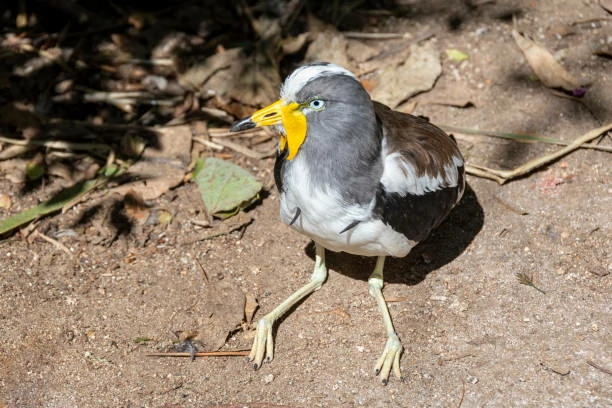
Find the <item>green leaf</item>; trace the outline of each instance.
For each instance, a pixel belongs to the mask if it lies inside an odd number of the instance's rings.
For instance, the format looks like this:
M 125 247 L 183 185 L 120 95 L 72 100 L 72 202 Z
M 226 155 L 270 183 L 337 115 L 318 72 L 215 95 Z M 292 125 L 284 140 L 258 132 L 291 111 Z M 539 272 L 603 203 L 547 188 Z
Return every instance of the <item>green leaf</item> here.
M 214 158 L 205 158 L 197 161 L 193 174 L 193 178 L 197 185 L 200 191 L 207 211 L 209 215 L 214 215 L 220 218 L 226 218 L 237 213 L 239 209 L 247 206 L 255 200 L 262 186 L 249 172 L 238 166 L 220 159 Z
M 50 214 L 59 211 L 66 205 L 97 187 L 106 183 L 110 178 L 102 176 L 96 179 L 81 182 L 74 185 L 61 191 L 47 201 L 23 211 L 13 216 L 0 221 L 0 236 L 32 221 L 42 216 Z M 119 174 L 123 171 L 120 170 L 115 173 Z
M 468 59 L 468 55 L 456 49 L 448 49 L 450 50 L 446 50 L 447 58 L 450 60 L 458 62 Z
M 41 178 L 45 173 L 45 169 L 43 165 L 34 161 L 30 162 L 28 162 L 26 166 L 26 176 L 29 181 L 35 181 Z

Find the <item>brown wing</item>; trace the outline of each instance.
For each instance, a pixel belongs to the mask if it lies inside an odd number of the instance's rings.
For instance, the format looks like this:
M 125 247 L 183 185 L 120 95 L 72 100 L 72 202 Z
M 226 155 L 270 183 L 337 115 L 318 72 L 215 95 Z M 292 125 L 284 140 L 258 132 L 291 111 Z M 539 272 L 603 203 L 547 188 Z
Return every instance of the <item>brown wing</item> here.
M 375 214 L 395 230 L 402 233 L 411 240 L 420 241 L 426 238 L 429 234 L 448 214 L 461 197 L 465 188 L 463 159 L 454 139 L 426 119 L 395 111 L 375 101 L 374 106 L 377 117 L 382 126 L 382 136 L 388 160 L 384 161 L 385 168 L 377 193 Z

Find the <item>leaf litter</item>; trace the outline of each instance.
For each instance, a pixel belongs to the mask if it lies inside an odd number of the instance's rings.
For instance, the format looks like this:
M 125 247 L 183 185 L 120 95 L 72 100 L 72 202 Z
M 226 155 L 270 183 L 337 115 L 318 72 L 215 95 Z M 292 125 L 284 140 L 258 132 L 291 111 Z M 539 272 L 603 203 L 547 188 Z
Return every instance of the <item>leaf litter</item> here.
M 163 80 L 168 75 L 168 84 L 172 82 L 172 75 L 176 75 L 182 92 L 195 93 L 209 104 L 208 109 L 221 109 L 236 117 L 243 116 L 253 108 L 267 103 L 277 97 L 280 80 L 277 55 L 262 69 L 256 69 L 239 49 L 220 49 L 212 56 L 204 58 L 204 69 L 196 63 L 193 70 L 183 74 L 176 72 L 177 66 L 167 65 L 164 69 L 171 74 L 149 75 L 147 81 L 136 85 L 136 92 L 120 94 L 108 92 L 96 94 L 86 93 L 86 99 L 98 99 L 118 107 L 126 113 L 125 119 L 141 120 L 144 125 L 152 116 L 142 112 L 140 119 L 135 114 L 141 105 L 159 106 L 162 111 L 164 105 L 175 106 L 179 98 L 161 93 L 169 87 Z M 368 78 L 376 98 L 395 106 L 409 99 L 417 93 L 426 92 L 433 87 L 442 68 L 439 64 L 439 52 L 435 48 L 412 46 L 409 57 L 404 54 L 397 64 L 387 64 L 391 61 L 383 56 L 379 58 L 366 46 L 351 47 L 341 32 L 328 27 L 324 35 L 301 36 L 293 45 L 283 51 L 294 53 L 308 43 L 308 59 L 323 57 L 341 62 L 346 61 L 346 65 L 371 62 L 361 74 L 372 74 L 372 78 Z M 192 150 L 190 128 L 186 125 L 175 126 L 165 122 L 154 130 L 160 134 L 161 146 L 147 146 L 129 166 L 124 179 L 113 179 L 113 191 L 135 199 L 133 207 L 128 201 L 127 210 L 134 218 L 144 218 L 147 208 L 146 201 L 162 196 L 183 183 L 190 164 Z M 221 287 L 214 282 L 219 296 L 215 298 L 215 292 L 204 292 L 202 297 L 208 299 L 202 309 L 203 316 L 210 312 L 209 318 L 201 321 L 198 330 L 212 348 L 222 347 L 227 337 L 239 324 L 243 317 L 249 322 L 258 307 L 254 295 L 242 302 L 244 295 L 225 287 Z M 59 201 L 65 205 L 52 208 L 47 205 L 36 206 L 37 211 L 30 213 L 28 221 L 58 211 L 66 205 L 85 196 L 92 189 L 103 185 L 95 183 L 98 178 L 92 178 L 93 188 L 78 190 Z M 25 75 L 33 68 L 57 64 L 69 64 L 70 60 L 61 54 L 41 53 L 38 58 L 23 66 L 19 72 Z M 554 68 L 552 74 L 545 72 L 541 80 L 546 86 L 559 87 L 572 92 L 575 79 Z M 122 39 L 114 42 L 116 62 L 130 60 L 130 68 L 146 72 L 137 62 L 133 55 L 120 52 L 126 41 Z M 218 224 L 228 226 L 220 233 L 228 233 L 242 227 L 253 219 L 241 212 L 236 216 Z M 219 192 L 206 183 L 202 183 L 212 212 L 223 218 L 226 214 L 215 210 Z M 532 45 L 527 42 L 531 61 L 545 61 L 537 63 L 534 73 L 550 68 L 550 58 L 539 52 L 534 58 Z M 412 75 L 421 76 L 415 87 L 404 81 Z M 227 211 L 233 214 L 246 203 L 248 199 L 239 202 Z M 68 86 L 60 93 L 69 97 L 75 88 Z M 33 148 L 28 144 L 15 154 L 23 155 Z M 195 104 L 186 109 L 185 115 L 189 116 L 199 106 Z M 515 176 L 509 177 L 492 172 L 496 179 L 505 181 Z M 133 27 L 139 30 L 148 24 L 144 20 Z M 402 34 L 390 33 L 394 39 L 407 38 Z M 390 88 L 381 87 L 381 82 L 392 84 Z M 337 54 L 326 57 L 325 51 L 332 51 Z M 252 92 L 240 92 L 246 85 Z M 199 354 L 191 350 L 185 354 L 192 356 Z M 154 92 L 147 83 L 156 83 Z M 161 54 L 154 56 L 159 59 L 169 57 Z M 266 30 L 258 30 L 261 38 Z M 235 304 L 228 309 L 224 303 Z M 174 38 L 177 44 L 184 39 Z M 483 175 L 479 167 L 476 174 Z M 463 106 L 462 102 L 450 105 Z M 89 181 L 81 181 L 86 186 Z

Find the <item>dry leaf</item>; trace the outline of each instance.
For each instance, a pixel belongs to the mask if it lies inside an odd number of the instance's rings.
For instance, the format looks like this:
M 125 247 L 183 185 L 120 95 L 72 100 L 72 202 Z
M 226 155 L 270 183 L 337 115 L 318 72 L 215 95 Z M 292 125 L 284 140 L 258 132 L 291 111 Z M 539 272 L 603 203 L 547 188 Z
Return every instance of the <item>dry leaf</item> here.
M 203 342 L 206 346 L 206 350 L 218 350 L 225 344 L 228 334 L 240 326 L 244 315 L 245 305 L 245 296 L 232 279 L 223 279 L 212 282 L 204 287 L 202 297 L 203 303 L 199 312 L 199 316 L 204 316 L 199 321 L 198 334 L 195 339 Z
M 333 26 L 324 24 L 311 16 L 309 19 L 309 30 L 312 34 L 312 41 L 307 50 L 305 58 L 305 62 L 309 62 L 322 61 L 334 63 L 353 71 L 347 53 L 347 41 L 343 34 L 336 30 Z
M 427 43 L 420 46 L 414 45 L 411 49 L 411 53 L 402 66 L 396 67 L 391 66 L 384 68 L 378 80 L 378 86 L 372 91 L 372 98 L 388 105 L 393 108 L 397 107 L 401 103 L 416 94 L 431 89 L 442 71 L 441 65 L 438 53 L 431 44 Z
M 8 194 L 4 193 L 1 193 L 0 196 L 0 208 L 8 210 L 12 207 L 12 202 L 11 198 Z
M 452 61 L 456 62 L 460 62 L 465 60 L 469 58 L 469 56 L 465 53 L 459 50 L 455 49 L 447 49 L 446 52 L 447 58 Z
M 246 294 L 244 316 L 245 314 L 245 320 L 247 324 L 250 324 L 256 311 L 259 306 L 256 297 L 250 292 Z
M 150 210 L 145 203 L 141 195 L 134 190 L 130 189 L 126 194 L 124 198 L 124 205 L 125 211 L 127 215 L 130 219 L 134 220 L 141 224 L 145 222 L 148 218 L 150 214 Z
M 196 64 L 178 78 L 179 84 L 186 89 L 196 90 L 206 95 L 215 96 L 216 106 L 226 110 L 232 100 L 237 101 L 242 105 L 255 106 L 264 106 L 277 99 L 281 81 L 280 76 L 276 68 L 270 64 L 265 62 L 265 58 L 258 60 L 256 54 L 249 58 L 245 56 L 241 49 L 235 48 L 213 55 L 203 62 Z M 233 114 L 241 112 L 229 112 Z M 247 116 L 247 112 L 242 112 Z
M 573 91 L 580 86 L 579 82 L 560 65 L 555 59 L 553 55 L 544 48 L 519 33 L 515 30 L 512 30 L 512 35 L 515 41 L 522 52 L 533 72 L 544 85 L 551 88 L 561 88 L 567 91 Z
M 296 53 L 303 49 L 308 41 L 310 36 L 308 32 L 304 32 L 295 37 L 290 37 L 283 39 L 282 44 L 282 49 L 283 55 L 291 55 Z
M 369 60 L 381 52 L 376 48 L 368 45 L 361 41 L 348 39 L 347 55 L 351 58 L 350 59 L 356 63 L 361 63 Z
M 188 125 L 162 127 L 155 131 L 154 140 L 146 147 L 139 161 L 129 168 L 126 172 L 126 176 L 138 180 L 115 187 L 110 191 L 125 195 L 131 190 L 140 195 L 143 200 L 151 200 L 156 198 L 182 183 L 190 161 L 191 143 L 192 134 Z
M 186 244 L 209 239 L 219 236 L 225 235 L 230 233 L 251 223 L 253 219 L 252 217 L 243 212 L 239 212 L 234 216 L 227 219 L 216 225 L 212 228 L 207 229 L 201 232 L 196 236 L 190 235 L 188 240 L 186 240 Z

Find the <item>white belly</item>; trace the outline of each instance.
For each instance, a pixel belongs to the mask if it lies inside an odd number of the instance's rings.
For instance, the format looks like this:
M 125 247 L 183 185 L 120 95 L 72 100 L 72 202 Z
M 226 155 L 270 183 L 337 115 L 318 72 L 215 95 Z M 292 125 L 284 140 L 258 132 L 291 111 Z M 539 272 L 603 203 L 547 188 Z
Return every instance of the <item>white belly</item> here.
M 404 235 L 397 232 L 381 221 L 370 218 L 371 208 L 354 204 L 350 205 L 344 203 L 339 196 L 309 186 L 305 188 L 291 188 L 287 187 L 287 191 L 281 193 L 280 217 L 283 222 L 289 225 L 295 217 L 297 209 L 301 209 L 300 214 L 290 226 L 297 231 L 309 237 L 326 248 L 335 251 L 342 251 L 357 255 L 374 256 L 387 255 L 399 257 L 406 256 L 416 243 L 407 239 Z M 356 220 L 361 220 L 356 226 L 344 232 L 340 232 Z

